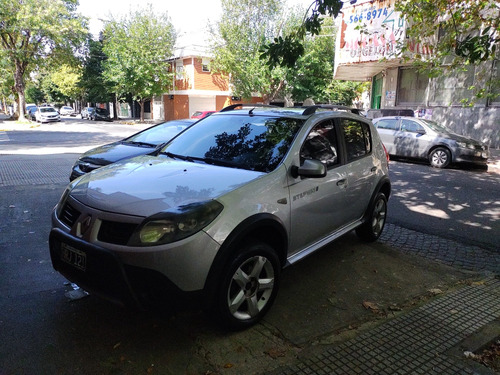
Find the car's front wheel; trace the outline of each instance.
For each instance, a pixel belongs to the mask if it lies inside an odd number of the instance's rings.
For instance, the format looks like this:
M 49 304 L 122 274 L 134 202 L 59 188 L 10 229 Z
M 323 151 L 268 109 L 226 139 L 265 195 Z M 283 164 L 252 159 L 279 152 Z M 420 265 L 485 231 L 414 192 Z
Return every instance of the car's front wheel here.
M 448 166 L 450 164 L 451 160 L 451 154 L 449 150 L 443 147 L 439 147 L 435 149 L 429 154 L 429 161 L 432 167 L 439 168 L 444 168 Z
M 279 285 L 281 266 L 276 252 L 268 245 L 262 242 L 250 242 L 230 260 L 221 275 L 221 281 L 218 288 L 214 310 L 216 317 L 223 326 L 235 330 L 246 328 L 256 323 L 264 316 L 271 306 L 277 294 Z
M 356 233 L 361 239 L 365 241 L 370 242 L 377 240 L 380 236 L 382 232 L 385 225 L 386 220 L 387 208 L 387 199 L 384 193 L 378 193 L 370 209 L 367 219 L 364 224 L 363 224 L 356 229 Z

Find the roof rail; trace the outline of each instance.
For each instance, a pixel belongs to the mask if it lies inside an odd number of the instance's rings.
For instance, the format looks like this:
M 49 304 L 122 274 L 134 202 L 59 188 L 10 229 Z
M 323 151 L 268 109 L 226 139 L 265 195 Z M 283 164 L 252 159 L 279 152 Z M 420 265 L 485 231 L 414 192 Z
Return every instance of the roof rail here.
M 235 108 L 242 107 L 249 107 L 254 108 L 258 107 L 271 108 L 282 108 L 274 105 L 258 104 L 249 103 L 249 104 L 240 103 L 238 104 L 233 104 L 225 107 L 218 112 L 224 112 L 234 110 Z
M 303 115 L 310 115 L 314 113 L 319 109 L 323 109 L 338 110 L 350 112 L 356 114 L 360 115 L 360 109 L 341 105 L 319 104 L 321 105 L 315 105 L 306 107 L 305 112 L 304 110 Z

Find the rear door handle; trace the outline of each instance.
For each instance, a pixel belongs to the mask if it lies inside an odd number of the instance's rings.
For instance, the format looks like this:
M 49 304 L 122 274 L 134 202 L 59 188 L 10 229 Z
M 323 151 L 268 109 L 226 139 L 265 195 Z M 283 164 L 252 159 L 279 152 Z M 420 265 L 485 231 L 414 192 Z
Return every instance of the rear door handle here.
M 376 172 L 377 168 L 377 166 L 376 168 L 375 166 L 371 168 L 371 172 Z

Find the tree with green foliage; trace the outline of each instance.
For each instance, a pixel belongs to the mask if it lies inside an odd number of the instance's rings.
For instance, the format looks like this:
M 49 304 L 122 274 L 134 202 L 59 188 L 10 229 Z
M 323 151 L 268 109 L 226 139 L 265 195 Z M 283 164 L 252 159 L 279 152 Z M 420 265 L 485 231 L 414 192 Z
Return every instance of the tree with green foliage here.
M 7 105 L 6 98 L 10 97 L 14 92 L 13 87 L 14 89 L 14 84 L 12 68 L 6 54 L 2 53 L 5 51 L 0 50 L 0 101 L 1 99 L 0 106 L 0 110 L 2 107 L 5 111 Z
M 329 86 L 333 78 L 335 50 L 335 41 L 333 20 L 330 18 L 320 34 L 315 36 L 307 36 L 304 42 L 304 55 L 300 57 L 297 61 L 295 69 L 288 69 L 287 81 L 292 99 L 297 102 L 301 102 L 308 98 L 321 103 L 329 102 L 329 98 L 326 90 Z
M 259 48 L 265 42 L 270 40 L 279 33 L 282 22 L 281 16 L 283 11 L 282 4 L 279 0 L 222 0 L 222 18 L 211 30 L 211 49 L 213 56 L 211 67 L 212 71 L 226 75 L 230 82 L 233 93 L 246 99 L 251 98 L 253 93 L 258 93 L 263 99 L 264 103 L 269 103 L 280 93 L 284 86 L 286 75 L 286 69 L 279 67 L 270 67 L 263 64 L 259 57 Z
M 288 69 L 289 73 L 287 81 L 291 89 L 292 97 L 294 101 L 303 101 L 309 98 L 317 103 L 340 104 L 349 106 L 353 105 L 356 98 L 360 97 L 363 92 L 368 89 L 366 82 L 341 81 L 333 79 L 335 51 L 336 28 L 333 18 L 329 17 L 323 20 L 322 29 L 318 35 L 307 35 L 304 42 L 304 55 L 297 60 L 295 69 Z
M 46 101 L 44 92 L 41 89 L 38 83 L 38 82 L 29 81 L 26 85 L 25 93 L 26 103 L 42 103 Z
M 141 109 L 140 120 L 144 121 L 144 103 L 157 95 L 161 95 L 172 87 L 173 74 L 170 70 L 170 64 L 168 60 L 173 54 L 173 49 L 177 35 L 167 13 L 157 14 L 150 6 L 136 11 L 119 21 L 114 20 L 107 23 L 103 32 L 103 51 L 107 58 L 103 63 L 104 69 L 103 75 L 107 81 L 111 83 L 113 89 L 121 98 L 130 93 L 133 99 L 139 103 Z
M 64 64 L 57 69 L 51 72 L 50 76 L 53 83 L 55 85 L 62 96 L 65 103 L 81 98 L 83 91 L 79 84 L 81 78 L 82 72 L 82 68 Z
M 14 83 L 14 88 L 19 100 L 19 118 L 24 120 L 25 96 L 25 80 L 28 74 L 38 65 L 42 65 L 55 56 L 62 58 L 68 55 L 72 56 L 74 51 L 80 44 L 87 32 L 86 25 L 86 19 L 77 15 L 76 8 L 78 4 L 77 0 L 2 0 L 0 7 L 0 47 L 6 54 L 13 67 Z
M 104 72 L 104 63 L 107 59 L 106 55 L 103 51 L 103 41 L 90 39 L 87 42 L 87 52 L 83 64 L 83 72 L 81 77 L 80 84 L 84 92 L 84 96 L 87 102 L 95 103 L 108 102 L 113 100 L 113 89 L 111 83 L 106 80 L 103 74 Z

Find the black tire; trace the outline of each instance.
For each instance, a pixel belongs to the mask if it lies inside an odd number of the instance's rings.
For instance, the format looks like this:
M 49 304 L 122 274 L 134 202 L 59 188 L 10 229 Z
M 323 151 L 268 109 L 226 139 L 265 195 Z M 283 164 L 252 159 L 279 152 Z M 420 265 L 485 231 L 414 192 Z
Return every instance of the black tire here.
M 221 278 L 216 291 L 215 305 L 211 309 L 217 320 L 223 327 L 233 330 L 245 329 L 257 323 L 267 312 L 273 303 L 278 291 L 280 278 L 281 266 L 276 252 L 267 244 L 260 242 L 250 242 L 241 249 L 228 263 L 221 274 Z
M 451 155 L 450 151 L 446 148 L 442 147 L 438 147 L 431 151 L 429 155 L 429 161 L 432 167 L 439 168 L 445 168 L 450 164 L 451 160 Z
M 384 193 L 378 193 L 378 194 L 370 207 L 370 211 L 367 219 L 365 223 L 360 226 L 356 229 L 356 233 L 363 241 L 370 242 L 376 241 L 380 236 L 382 232 L 385 225 L 387 212 L 387 199 Z

